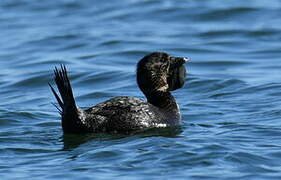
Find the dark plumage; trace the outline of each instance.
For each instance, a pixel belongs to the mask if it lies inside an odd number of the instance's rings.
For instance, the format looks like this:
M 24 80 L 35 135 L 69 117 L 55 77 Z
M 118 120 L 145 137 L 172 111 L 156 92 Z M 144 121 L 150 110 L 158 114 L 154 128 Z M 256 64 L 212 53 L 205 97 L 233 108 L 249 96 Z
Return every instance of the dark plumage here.
M 61 115 L 62 121 L 62 128 L 65 133 L 77 133 L 100 132 L 127 132 L 156 127 L 160 127 L 175 126 L 179 124 L 181 119 L 178 106 L 174 98 L 169 92 L 181 88 L 184 84 L 186 70 L 185 72 L 184 63 L 189 59 L 178 57 L 174 57 L 162 52 L 154 52 L 142 58 L 137 65 L 137 82 L 139 87 L 146 97 L 147 98 L 147 102 L 134 97 L 116 97 L 96 105 L 88 109 L 83 110 L 76 106 L 72 90 L 65 66 L 62 65 L 60 69 L 55 68 L 54 72 L 55 76 L 55 81 L 61 97 L 56 92 L 50 84 L 51 89 L 57 100 L 59 105 L 58 109 Z

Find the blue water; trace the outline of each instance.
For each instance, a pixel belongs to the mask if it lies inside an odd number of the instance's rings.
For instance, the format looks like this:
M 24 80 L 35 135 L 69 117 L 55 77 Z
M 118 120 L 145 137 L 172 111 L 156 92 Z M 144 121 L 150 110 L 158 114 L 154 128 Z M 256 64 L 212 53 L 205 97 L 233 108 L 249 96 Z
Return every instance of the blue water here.
M 249 0 L 245 1 L 229 0 L 164 0 L 83 1 L 65 0 L 50 1 L 44 0 L 0 0 L 0 174 L 1 180 L 30 179 L 43 180 L 66 179 L 134 179 L 159 179 L 226 180 L 237 179 L 242 180 L 281 179 L 281 174 L 281 38 L 281 2 L 277 0 Z M 131 136 L 103 134 L 74 135 L 63 135 L 59 115 L 50 102 L 56 102 L 47 84 L 52 81 L 54 67 L 60 64 L 66 64 L 69 70 L 77 102 L 82 107 L 88 107 L 114 96 L 126 95 L 144 98 L 135 81 L 135 66 L 140 58 L 152 51 L 164 51 L 174 55 L 191 57 L 192 61 L 186 65 L 188 72 L 185 88 L 173 92 L 180 106 L 183 119 L 181 127 L 174 129 L 167 128 L 152 130 Z

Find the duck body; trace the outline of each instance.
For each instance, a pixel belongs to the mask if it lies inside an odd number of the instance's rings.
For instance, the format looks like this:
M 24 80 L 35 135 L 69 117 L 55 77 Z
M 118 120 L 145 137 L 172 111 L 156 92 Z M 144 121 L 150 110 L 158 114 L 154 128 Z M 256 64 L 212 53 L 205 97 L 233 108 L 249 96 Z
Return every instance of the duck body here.
M 113 131 L 122 132 L 131 131 L 149 128 L 158 127 L 165 127 L 174 125 L 179 124 L 180 116 L 175 116 L 160 109 L 145 101 L 138 98 L 125 96 L 120 96 L 108 100 L 95 106 L 85 110 L 86 119 L 85 123 L 88 127 L 90 131 L 95 132 L 102 131 L 109 132 Z M 173 119 L 173 122 L 168 120 Z
M 141 130 L 150 128 L 176 126 L 180 124 L 181 118 L 179 107 L 176 102 L 170 91 L 183 87 L 185 75 L 185 69 L 183 65 L 187 60 L 184 58 L 172 58 L 169 54 L 156 52 L 148 55 L 141 59 L 137 67 L 137 82 L 140 88 L 147 98 L 147 102 L 139 98 L 127 96 L 121 96 L 115 97 L 84 110 L 76 106 L 72 90 L 65 66 L 63 66 L 59 69 L 55 68 L 55 81 L 59 91 L 60 97 L 50 84 L 51 89 L 55 96 L 60 107 L 58 108 L 61 115 L 63 132 L 67 133 L 116 132 L 121 133 Z

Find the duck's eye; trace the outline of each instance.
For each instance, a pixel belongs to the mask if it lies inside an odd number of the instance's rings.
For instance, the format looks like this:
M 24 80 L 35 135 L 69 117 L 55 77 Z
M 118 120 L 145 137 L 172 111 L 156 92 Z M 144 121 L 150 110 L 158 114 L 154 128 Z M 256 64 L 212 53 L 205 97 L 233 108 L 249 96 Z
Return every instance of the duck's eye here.
M 169 70 L 169 63 L 164 63 L 160 65 L 160 70 L 163 72 L 168 72 Z

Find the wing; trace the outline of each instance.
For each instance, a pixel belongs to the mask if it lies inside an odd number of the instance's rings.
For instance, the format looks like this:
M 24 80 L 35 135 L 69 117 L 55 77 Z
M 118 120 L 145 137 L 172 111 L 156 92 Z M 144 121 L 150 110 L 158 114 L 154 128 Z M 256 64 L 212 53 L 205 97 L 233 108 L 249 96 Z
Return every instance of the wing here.
M 148 103 L 140 99 L 132 97 L 116 97 L 114 98 L 99 104 L 86 110 L 87 116 L 87 121 L 92 123 L 88 123 L 93 125 L 94 131 L 101 131 L 101 130 L 105 132 L 118 131 L 122 132 L 127 131 L 132 131 L 141 129 L 151 127 L 157 117 L 154 111 L 151 109 L 156 108 Z

